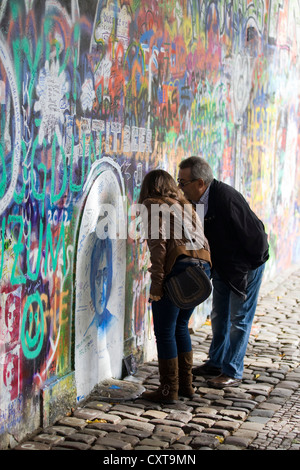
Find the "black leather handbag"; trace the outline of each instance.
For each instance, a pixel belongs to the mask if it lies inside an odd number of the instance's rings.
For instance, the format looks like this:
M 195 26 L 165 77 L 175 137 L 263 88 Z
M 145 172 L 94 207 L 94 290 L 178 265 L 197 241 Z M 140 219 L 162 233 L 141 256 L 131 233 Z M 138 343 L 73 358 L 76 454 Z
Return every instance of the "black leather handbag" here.
M 180 272 L 180 273 L 167 277 L 164 285 L 165 291 L 171 301 L 178 307 L 182 309 L 189 309 L 194 308 L 202 303 L 210 296 L 212 289 L 211 281 L 205 272 L 203 265 L 200 259 L 193 258 L 193 266 L 190 262 L 191 258 L 186 257 L 185 260 L 189 265 Z M 190 234 L 186 224 L 183 227 L 186 236 L 192 247 L 194 245 L 193 238 Z
M 194 308 L 204 302 L 210 295 L 212 291 L 211 281 L 206 274 L 202 265 L 201 260 L 199 260 L 199 263 L 189 266 L 184 270 L 178 274 L 171 276 L 166 280 L 164 285 L 165 291 L 171 301 L 178 307 L 182 309 L 189 309 Z

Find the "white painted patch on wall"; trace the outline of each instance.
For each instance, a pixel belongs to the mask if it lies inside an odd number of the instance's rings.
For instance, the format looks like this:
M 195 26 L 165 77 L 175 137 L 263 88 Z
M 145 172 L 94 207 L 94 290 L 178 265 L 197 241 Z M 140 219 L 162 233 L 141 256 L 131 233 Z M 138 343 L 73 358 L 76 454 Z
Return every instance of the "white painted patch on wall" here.
M 103 216 L 101 212 L 101 204 L 111 204 L 115 207 L 118 215 L 116 223 L 123 219 L 125 225 L 125 215 L 121 204 L 122 196 L 119 181 L 114 172 L 114 168 L 110 169 L 106 166 L 105 170 L 97 177 L 91 188 L 85 205 L 80 228 L 77 252 L 75 313 L 75 373 L 77 388 L 77 396 L 79 401 L 89 394 L 96 384 L 107 378 L 120 378 L 122 370 L 124 325 L 125 301 L 126 247 L 126 240 L 105 238 L 99 234 L 99 221 Z

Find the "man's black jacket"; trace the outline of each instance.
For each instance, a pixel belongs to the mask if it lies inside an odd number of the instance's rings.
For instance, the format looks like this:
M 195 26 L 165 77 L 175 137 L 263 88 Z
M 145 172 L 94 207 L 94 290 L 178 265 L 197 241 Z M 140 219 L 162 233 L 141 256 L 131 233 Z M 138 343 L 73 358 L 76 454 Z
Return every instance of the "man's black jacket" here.
M 212 261 L 212 266 L 235 293 L 245 298 L 246 294 L 247 280 L 247 274 L 249 270 L 255 269 L 265 263 L 269 257 L 267 236 L 262 222 L 251 209 L 242 195 L 236 190 L 230 186 L 214 179 L 209 190 L 208 210 L 204 220 L 204 231 L 210 245 Z

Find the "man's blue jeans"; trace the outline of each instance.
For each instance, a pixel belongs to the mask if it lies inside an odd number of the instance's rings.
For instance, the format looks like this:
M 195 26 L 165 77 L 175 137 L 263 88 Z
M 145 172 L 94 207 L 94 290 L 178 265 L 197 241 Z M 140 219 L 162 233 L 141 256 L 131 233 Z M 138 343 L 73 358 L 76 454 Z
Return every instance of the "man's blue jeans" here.
M 189 352 L 192 350 L 192 345 L 189 330 L 189 321 L 194 309 L 185 310 L 177 307 L 171 302 L 167 295 L 165 295 L 158 301 L 153 301 L 152 306 L 153 320 L 158 354 L 158 358 L 163 359 L 169 359 L 177 357 L 178 353 Z M 179 259 L 172 270 L 172 274 L 178 273 L 183 269 Z M 209 263 L 203 262 L 204 268 L 206 273 L 210 278 L 210 267 Z M 192 257 L 191 259 L 191 264 L 193 264 Z M 187 267 L 186 262 L 183 266 Z
M 211 321 L 213 337 L 210 347 L 208 364 L 222 369 L 222 373 L 234 378 L 241 379 L 243 374 L 244 364 L 244 360 L 257 304 L 258 296 L 264 270 L 264 264 L 258 268 L 248 272 L 247 297 L 245 301 L 231 290 L 224 282 L 215 270 L 213 270 L 213 301 L 212 306 Z

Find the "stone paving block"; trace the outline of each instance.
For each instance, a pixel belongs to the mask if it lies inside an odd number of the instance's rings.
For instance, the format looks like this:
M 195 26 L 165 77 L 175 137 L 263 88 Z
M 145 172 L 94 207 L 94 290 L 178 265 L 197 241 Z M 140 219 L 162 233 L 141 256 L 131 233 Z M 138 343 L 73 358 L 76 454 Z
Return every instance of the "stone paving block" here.
M 148 438 L 141 440 L 139 445 L 142 446 L 149 446 L 158 448 L 162 449 L 166 449 L 169 447 L 169 443 L 167 441 L 161 440 L 155 437 L 151 438 Z
M 193 414 L 190 412 L 180 410 L 180 411 L 175 410 L 171 410 L 169 414 L 166 418 L 166 421 L 170 420 L 177 421 L 178 421 L 185 424 L 189 422 L 193 417 Z
M 205 427 L 203 428 L 211 427 L 215 422 L 215 420 L 207 418 L 200 416 L 194 416 L 191 422 L 199 425 Z
M 281 409 L 285 403 L 286 403 L 287 399 L 286 397 L 272 396 L 271 395 L 268 399 L 268 403 L 275 404 L 280 406 Z
M 249 416 L 248 419 L 249 422 L 253 422 L 257 423 L 266 424 L 269 420 L 271 418 L 259 416 Z
M 193 431 L 202 432 L 205 428 L 205 427 L 200 425 L 200 424 L 195 423 L 192 421 L 183 426 L 183 428 L 182 428 L 185 434 L 188 434 Z
M 125 427 L 123 431 L 126 434 L 138 437 L 139 439 L 146 438 L 152 435 L 152 431 L 146 431 L 133 428 L 127 428 Z
M 98 422 L 93 422 L 87 425 L 87 429 L 95 429 L 108 432 L 112 431 L 119 432 L 123 432 L 126 428 L 126 426 L 122 424 L 101 423 Z
M 259 404 L 257 408 L 260 409 L 273 410 L 275 412 L 280 409 L 281 409 L 281 406 L 273 403 L 270 403 L 269 401 L 267 402 L 266 402 Z
M 245 400 L 237 399 L 232 401 L 234 407 L 238 407 L 245 408 L 249 410 L 251 410 L 255 408 L 257 406 L 257 402 L 256 402 L 252 400 Z
M 258 431 L 256 431 L 248 429 L 241 429 L 241 427 L 233 434 L 236 436 L 243 437 L 247 437 L 252 439 L 252 440 L 256 438 L 258 434 Z
M 271 392 L 273 388 L 274 387 L 267 385 L 263 384 L 259 384 L 255 383 L 257 384 L 244 384 L 240 386 L 244 388 L 245 388 L 250 395 L 255 395 L 259 394 L 264 395 L 269 395 Z
M 230 409 L 219 410 L 219 414 L 224 416 L 229 417 L 234 419 L 243 420 L 247 417 L 247 415 L 246 413 L 242 411 L 238 411 Z
M 214 401 L 220 398 L 220 397 L 221 396 L 216 393 L 215 392 L 219 391 L 217 390 L 211 389 L 211 391 L 205 394 L 204 397 L 205 398 L 211 401 Z
M 215 406 L 219 406 L 223 408 L 223 407 L 230 406 L 233 404 L 233 400 L 227 399 L 217 399 L 219 400 L 215 400 L 214 403 Z
M 133 406 L 125 405 L 117 404 L 119 405 L 115 405 L 111 408 L 111 412 L 122 411 L 120 412 L 128 413 L 131 415 L 140 416 L 144 413 L 144 409 L 142 408 L 135 407 Z
M 209 387 L 199 387 L 198 392 L 198 393 L 203 394 L 208 394 L 214 391 L 214 394 L 218 396 L 219 397 L 223 397 L 225 393 L 224 390 L 213 389 Z
M 69 441 L 73 441 L 80 442 L 91 445 L 96 441 L 97 437 L 91 435 L 78 432 L 68 436 L 67 439 Z
M 124 419 L 121 424 L 124 426 L 132 427 L 136 429 L 143 430 L 150 432 L 153 432 L 156 426 L 150 423 L 142 422 L 136 420 L 130 419 Z
M 169 414 L 163 411 L 155 410 L 146 410 L 148 411 L 144 411 L 142 416 L 143 416 L 150 419 L 161 419 L 161 420 L 165 419 L 168 415 Z
M 254 439 L 249 436 L 247 438 L 246 436 L 242 437 L 243 436 L 237 436 L 233 435 L 235 436 L 228 436 L 225 440 L 225 445 L 232 445 L 238 447 L 246 448 L 250 445 L 253 440 Z
M 281 380 L 275 377 L 265 376 L 261 375 L 255 379 L 257 380 L 258 384 L 259 382 L 268 383 L 273 385 L 277 385 L 280 381 Z
M 172 444 L 178 440 L 178 435 L 174 434 L 175 433 L 170 433 L 162 431 L 159 431 L 154 433 L 153 435 L 153 439 L 154 437 L 167 442 L 170 444 Z M 185 437 L 184 435 L 180 437 Z M 148 437 L 150 437 L 149 435 Z
M 151 424 L 158 425 L 165 425 L 178 427 L 182 427 L 186 424 L 184 422 L 176 421 L 171 420 L 171 418 L 169 419 L 165 418 L 167 419 L 153 419 L 151 420 Z
M 55 445 L 64 441 L 65 438 L 62 436 L 56 435 L 54 434 L 42 433 L 32 439 L 36 442 L 41 442 L 50 445 Z
M 70 449 L 82 451 L 84 450 L 88 450 L 92 447 L 89 445 L 81 442 L 71 441 L 66 440 L 69 438 L 65 438 L 67 439 L 62 443 L 60 444 L 55 446 L 56 450 L 58 447 L 62 447 L 66 449 Z
M 83 419 L 78 418 L 74 417 L 64 417 L 58 421 L 58 424 L 64 426 L 68 426 L 72 427 L 76 429 L 82 429 L 87 426 L 87 422 Z
M 247 391 L 249 390 L 244 390 L 242 389 L 242 385 L 239 386 L 241 387 L 234 387 L 236 388 L 230 387 L 226 387 L 226 389 L 224 389 L 224 398 L 227 399 L 243 399 L 247 400 L 252 398 L 251 394 Z
M 112 406 L 110 403 L 98 401 L 88 401 L 84 407 L 91 409 L 95 409 L 99 411 L 105 412 L 109 411 L 112 407 Z
M 217 410 L 215 408 L 211 407 L 207 407 L 203 406 L 204 407 L 196 407 L 194 411 L 197 415 L 215 415 L 217 414 Z
M 130 443 L 132 446 L 133 447 L 137 445 L 140 441 L 140 439 L 136 436 L 123 433 L 120 433 L 112 432 L 107 434 L 107 437 L 121 440 L 121 441 Z
M 121 420 L 124 419 L 131 419 L 142 422 L 148 422 L 149 420 L 149 419 L 145 417 L 139 416 L 129 413 L 121 411 L 113 411 L 113 410 L 108 413 L 111 415 L 118 416 Z
M 96 450 L 94 451 L 101 450 L 116 450 L 112 447 L 106 446 L 99 444 L 97 444 L 93 446 L 92 445 L 91 450 Z
M 184 433 L 183 430 L 179 427 L 174 426 L 162 425 L 157 425 L 155 428 L 155 434 L 161 432 L 165 432 L 169 433 L 174 434 L 177 436 L 181 436 L 185 434 Z
M 72 434 L 76 431 L 75 428 L 74 428 L 67 426 L 53 425 L 55 426 L 50 426 L 44 429 L 45 434 L 46 433 L 53 434 L 57 434 L 63 436 L 67 436 Z
M 264 428 L 264 423 L 255 422 L 251 422 L 247 420 L 241 424 L 240 429 L 245 429 L 254 431 L 259 432 Z
M 78 408 L 73 412 L 73 416 L 76 418 L 82 419 L 85 420 L 91 420 L 100 419 L 103 414 L 103 412 L 95 409 L 83 408 Z
M 102 437 L 106 435 L 107 433 L 107 431 L 97 429 L 93 429 L 87 427 L 80 431 L 83 434 L 87 434 L 93 436 L 97 438 L 98 437 Z
M 274 414 L 274 410 L 272 410 L 260 409 L 262 408 L 253 410 L 249 416 L 249 417 L 258 416 L 271 418 Z
M 224 451 L 228 450 L 229 451 L 234 451 L 243 450 L 243 448 L 242 447 L 238 447 L 238 446 L 222 444 L 219 449 L 219 450 Z
M 56 451 L 72 451 L 76 450 L 76 449 L 65 447 L 63 447 L 63 444 L 58 444 L 57 446 L 53 446 L 52 445 L 51 450 Z
M 288 389 L 284 388 L 277 387 L 270 393 L 271 397 L 273 397 L 288 398 L 293 394 L 293 390 Z
M 188 450 L 186 451 L 191 450 L 192 450 L 192 447 L 188 445 L 177 443 L 170 446 L 170 449 L 181 451 Z
M 98 445 L 108 446 L 114 449 L 119 450 L 131 450 L 132 446 L 129 442 L 123 441 L 119 439 L 111 438 L 109 436 L 105 436 L 97 439 L 95 444 Z
M 231 421 L 221 420 L 214 423 L 213 427 L 216 428 L 232 431 L 235 431 L 240 427 L 241 423 L 237 421 Z
M 150 409 L 160 410 L 162 409 L 160 404 L 157 403 L 157 404 L 151 402 L 147 400 L 141 399 L 143 398 L 139 398 L 134 402 L 138 405 L 144 406 L 144 408 L 145 410 Z
M 296 370 L 292 372 L 290 372 L 287 374 L 287 378 L 290 380 L 294 380 L 295 381 L 300 382 L 300 372 L 297 372 Z
M 34 450 L 39 451 L 50 450 L 51 448 L 52 447 L 48 445 L 43 443 L 31 441 L 26 441 L 14 447 L 14 450 Z
M 157 450 L 162 450 L 158 447 L 154 447 L 145 445 L 140 445 L 136 446 L 135 450 L 147 450 L 145 451 L 150 450 L 150 451 Z
M 246 408 L 245 407 L 241 405 L 242 406 L 234 406 L 236 405 L 226 408 L 229 410 L 238 411 L 242 412 L 246 414 L 247 417 L 248 415 L 249 414 L 251 410 Z M 252 409 L 255 407 L 251 408 Z
M 100 420 L 104 420 L 111 423 L 116 424 L 120 423 L 122 419 L 118 416 L 113 414 L 105 413 L 101 411 L 85 409 L 78 409 L 73 412 L 75 418 L 76 418 L 93 421 L 98 419 Z
M 193 439 L 190 444 L 192 448 L 196 449 L 200 447 L 207 446 L 214 449 L 220 445 L 220 442 L 216 436 L 211 434 L 207 434 L 203 432 L 198 436 Z
M 173 410 L 179 411 L 188 412 L 188 413 L 193 411 L 193 407 L 187 404 L 180 401 L 178 401 L 174 404 L 163 405 L 163 411 L 169 412 Z
M 187 435 L 180 437 L 176 442 L 180 444 L 189 445 L 192 440 L 192 437 L 188 435 Z
M 214 427 L 206 429 L 205 428 L 205 433 L 212 434 L 213 434 L 222 438 L 229 436 L 231 431 L 219 428 L 213 428 Z

